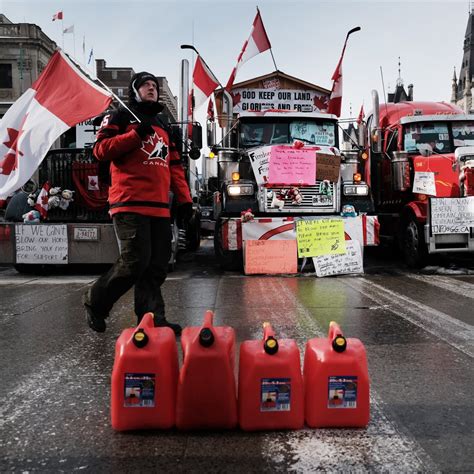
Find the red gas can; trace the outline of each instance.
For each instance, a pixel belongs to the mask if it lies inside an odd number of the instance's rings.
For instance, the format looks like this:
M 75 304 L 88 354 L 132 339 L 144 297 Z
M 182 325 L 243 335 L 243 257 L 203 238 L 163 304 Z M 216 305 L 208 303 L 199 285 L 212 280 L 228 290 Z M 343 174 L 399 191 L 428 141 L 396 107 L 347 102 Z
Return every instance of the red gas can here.
M 211 428 L 226 429 L 235 427 L 237 423 L 237 409 L 236 390 L 234 374 L 235 356 L 235 331 L 230 327 L 213 327 L 213 311 L 206 311 L 202 327 L 188 327 L 183 330 L 181 338 L 183 354 L 183 363 L 180 373 L 178 387 L 176 422 L 177 427 L 181 429 L 202 429 Z
M 309 340 L 306 346 L 304 365 L 305 399 L 305 417 L 307 425 L 311 427 L 364 427 L 368 425 L 370 415 L 369 400 L 369 380 L 365 347 L 359 339 L 351 338 L 346 339 L 337 323 L 331 321 L 329 329 L 328 338 L 316 338 Z
M 244 341 L 240 347 L 239 379 L 238 398 L 240 427 L 245 430 L 296 429 L 302 428 L 304 424 L 304 399 L 303 380 L 301 371 L 299 350 L 295 341 L 291 339 L 276 339 L 274 331 L 269 323 L 265 323 L 263 341 Z
M 174 332 L 169 328 L 154 328 L 153 313 L 146 313 L 137 328 L 125 329 L 116 341 L 115 358 L 112 376 L 111 401 L 111 411 L 112 427 L 118 431 L 151 428 L 169 428 L 175 425 L 176 393 L 179 369 L 177 347 Z

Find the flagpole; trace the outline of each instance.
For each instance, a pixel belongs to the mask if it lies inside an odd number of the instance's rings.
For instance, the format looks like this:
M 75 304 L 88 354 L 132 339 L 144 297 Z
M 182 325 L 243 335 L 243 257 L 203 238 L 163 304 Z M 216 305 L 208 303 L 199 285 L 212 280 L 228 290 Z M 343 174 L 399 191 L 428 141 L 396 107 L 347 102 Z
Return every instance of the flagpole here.
M 62 49 L 64 52 L 64 27 L 63 16 L 65 15 L 62 15 L 61 20 L 61 24 L 62 40 Z
M 278 70 L 275 60 L 272 49 L 271 47 L 270 50 L 272 58 L 275 68 L 276 71 L 278 71 Z
M 99 82 L 121 105 L 130 112 L 133 117 L 140 123 L 142 122 L 132 110 L 121 100 L 119 96 L 118 96 L 99 78 L 94 74 L 95 79 L 92 78 L 89 69 L 85 65 L 81 65 L 75 58 L 71 58 L 67 53 L 63 51 L 67 56 L 75 65 L 89 76 L 93 81 L 95 80 Z

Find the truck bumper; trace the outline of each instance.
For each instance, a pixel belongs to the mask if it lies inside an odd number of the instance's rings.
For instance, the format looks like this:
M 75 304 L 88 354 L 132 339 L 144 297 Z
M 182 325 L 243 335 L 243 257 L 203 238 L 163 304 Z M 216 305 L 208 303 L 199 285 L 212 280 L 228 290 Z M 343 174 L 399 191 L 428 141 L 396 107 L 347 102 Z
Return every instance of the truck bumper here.
M 369 216 L 363 215 L 353 218 L 346 218 L 334 216 L 329 218 L 340 219 L 344 222 L 345 240 L 359 240 L 363 246 L 375 246 L 379 244 L 379 225 L 377 216 Z M 296 239 L 296 235 L 295 218 L 291 217 L 283 218 L 268 218 L 257 218 L 249 222 L 257 225 L 252 227 L 260 227 L 260 235 L 258 229 L 252 229 L 252 233 L 251 240 L 257 240 L 274 238 L 285 239 Z M 222 246 L 224 250 L 242 250 L 242 244 L 246 237 L 242 231 L 242 220 L 239 218 L 223 218 L 221 228 Z
M 474 229 L 472 226 L 469 233 L 445 234 L 433 234 L 429 224 L 424 225 L 425 240 L 428 244 L 428 250 L 429 254 L 455 252 L 470 252 L 474 253 Z
M 37 224 L 38 228 L 49 229 L 66 227 L 67 237 L 67 245 L 66 258 L 54 259 L 55 253 L 54 241 L 46 240 L 42 242 L 38 239 L 21 239 L 20 233 L 23 225 L 31 228 L 36 224 L 9 223 L 0 224 L 0 263 L 7 264 L 25 263 L 30 264 L 107 264 L 115 262 L 119 255 L 117 241 L 112 223 L 98 224 L 79 224 L 75 223 L 61 224 Z M 43 248 L 42 244 L 48 247 L 47 253 Z M 46 259 L 46 253 L 50 256 L 50 260 Z M 64 257 L 64 246 L 61 251 Z M 25 255 L 29 260 L 25 261 Z

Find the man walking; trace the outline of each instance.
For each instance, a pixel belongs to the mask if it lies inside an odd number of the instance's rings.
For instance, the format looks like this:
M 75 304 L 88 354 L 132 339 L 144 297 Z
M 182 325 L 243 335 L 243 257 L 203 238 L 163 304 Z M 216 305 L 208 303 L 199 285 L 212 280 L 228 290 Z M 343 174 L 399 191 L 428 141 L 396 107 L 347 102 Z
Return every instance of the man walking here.
M 146 71 L 133 75 L 129 89 L 129 106 L 135 117 L 125 107 L 104 117 L 93 151 L 97 160 L 110 162 L 111 184 L 109 191 L 110 212 L 119 244 L 120 256 L 114 265 L 92 285 L 84 297 L 87 322 L 93 331 L 102 332 L 106 330 L 106 319 L 115 302 L 134 285 L 134 307 L 138 323 L 146 312 L 154 312 L 155 326 L 169 326 L 177 335 L 181 335 L 181 325 L 166 321 L 164 301 L 161 292 L 161 286 L 166 278 L 171 251 L 171 232 L 169 202 L 169 191 L 173 191 L 177 198 L 178 210 L 185 219 L 192 215 L 192 201 L 178 152 L 168 133 L 168 128 L 157 115 L 164 108 L 159 102 L 159 85 L 156 77 Z

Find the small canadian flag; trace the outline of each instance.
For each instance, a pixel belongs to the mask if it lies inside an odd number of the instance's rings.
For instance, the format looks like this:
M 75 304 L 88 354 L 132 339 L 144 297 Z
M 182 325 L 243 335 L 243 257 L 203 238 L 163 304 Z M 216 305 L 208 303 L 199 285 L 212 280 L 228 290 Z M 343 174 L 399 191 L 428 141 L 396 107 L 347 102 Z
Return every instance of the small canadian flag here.
M 98 191 L 100 190 L 98 182 L 98 176 L 94 176 L 88 175 L 88 190 L 91 191 Z
M 35 204 L 34 208 L 39 211 L 42 218 L 45 219 L 47 215 L 48 211 L 48 203 L 50 186 L 49 182 L 45 182 L 37 198 L 36 204 Z
M 64 12 L 60 11 L 56 13 L 55 13 L 52 18 L 52 21 L 58 20 L 62 20 L 63 18 L 63 13 Z

